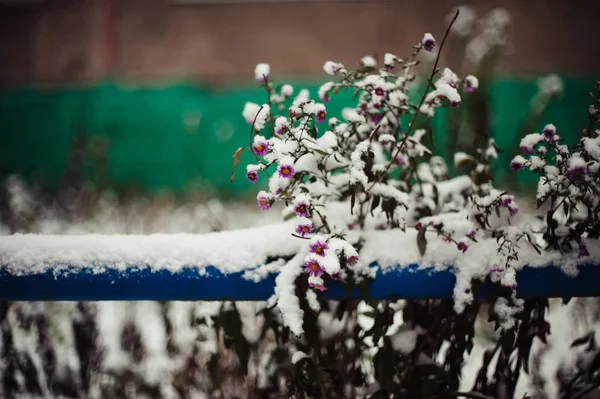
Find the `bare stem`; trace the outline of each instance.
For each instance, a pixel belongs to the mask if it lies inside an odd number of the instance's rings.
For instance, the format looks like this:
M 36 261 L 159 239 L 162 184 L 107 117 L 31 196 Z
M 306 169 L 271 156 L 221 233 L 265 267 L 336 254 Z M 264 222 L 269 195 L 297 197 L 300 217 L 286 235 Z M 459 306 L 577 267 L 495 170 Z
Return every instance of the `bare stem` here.
M 257 155 L 254 153 L 253 146 L 253 141 L 255 129 L 254 128 L 258 117 L 264 107 L 265 106 L 260 106 L 260 107 L 254 118 L 253 122 L 251 126 L 249 140 L 249 149 L 252 154 L 256 160 L 257 164 L 261 164 L 261 162 Z M 264 174 L 265 174 L 267 178 L 271 178 L 269 174 L 265 168 L 262 169 L 262 170 Z

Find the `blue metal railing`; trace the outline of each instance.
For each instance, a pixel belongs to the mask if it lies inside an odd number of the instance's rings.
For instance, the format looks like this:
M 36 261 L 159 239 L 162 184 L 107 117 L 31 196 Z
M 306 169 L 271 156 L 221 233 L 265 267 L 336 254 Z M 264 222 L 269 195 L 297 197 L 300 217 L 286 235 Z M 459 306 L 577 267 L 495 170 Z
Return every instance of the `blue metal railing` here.
M 80 301 L 129 300 L 266 300 L 274 293 L 275 275 L 271 275 L 258 283 L 244 279 L 242 273 L 223 274 L 215 267 L 204 268 L 201 274 L 197 268 L 189 267 L 177 272 L 144 268 L 131 268 L 125 272 L 115 269 L 108 269 L 101 274 L 85 268 L 75 268 L 69 272 L 54 273 L 51 269 L 41 274 L 14 276 L 5 268 L 0 268 L 0 300 Z M 415 264 L 407 267 L 392 269 L 386 273 L 378 272 L 377 277 L 369 283 L 369 297 L 373 299 L 394 298 L 452 298 L 456 278 L 452 269 L 437 271 L 430 269 L 420 269 Z M 600 267 L 593 265 L 584 265 L 579 268 L 579 274 L 574 277 L 567 276 L 557 267 L 531 268 L 527 267 L 517 272 L 518 294 L 524 297 L 585 297 L 600 296 Z M 335 281 L 326 296 L 331 299 L 344 299 L 348 297 L 341 284 Z M 491 283 L 485 283 L 477 295 L 483 298 L 490 293 Z

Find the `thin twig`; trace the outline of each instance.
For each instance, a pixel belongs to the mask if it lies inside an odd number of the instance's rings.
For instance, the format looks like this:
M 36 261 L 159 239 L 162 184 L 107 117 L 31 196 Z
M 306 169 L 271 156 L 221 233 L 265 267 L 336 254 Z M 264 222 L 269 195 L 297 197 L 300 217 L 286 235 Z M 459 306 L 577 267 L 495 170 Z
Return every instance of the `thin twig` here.
M 260 106 L 260 107 L 254 118 L 252 125 L 251 125 L 249 141 L 249 149 L 258 164 L 262 164 L 258 157 L 254 152 L 253 147 L 254 130 L 255 124 L 259 115 L 264 107 L 265 106 Z M 266 170 L 266 168 L 261 169 L 266 176 L 266 177 L 270 179 L 270 175 L 269 174 Z
M 421 108 L 427 95 L 432 83 L 434 77 L 437 72 L 437 68 L 442 51 L 444 45 L 451 29 L 458 16 L 460 11 L 457 9 L 456 13 L 448 26 L 439 48 L 437 56 L 425 89 L 415 113 L 406 133 L 402 141 L 400 146 L 398 146 L 395 153 L 392 157 L 386 168 L 386 172 L 392 166 L 396 157 L 404 147 L 408 138 L 414 127 Z

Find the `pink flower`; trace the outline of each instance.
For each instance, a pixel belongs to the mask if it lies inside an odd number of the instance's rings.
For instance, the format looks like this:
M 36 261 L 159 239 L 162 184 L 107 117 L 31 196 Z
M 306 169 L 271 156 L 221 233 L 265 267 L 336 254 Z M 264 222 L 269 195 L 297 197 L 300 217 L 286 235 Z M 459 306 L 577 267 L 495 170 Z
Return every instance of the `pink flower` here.
M 256 170 L 252 170 L 248 171 L 246 176 L 247 180 L 251 182 L 252 183 L 256 183 L 258 180 L 258 174 Z
M 314 258 L 311 258 L 304 263 L 304 271 L 310 275 L 315 277 L 319 277 L 323 275 L 324 271 L 324 270 L 318 260 Z
M 325 250 L 329 249 L 327 242 L 319 240 L 317 240 L 317 241 L 311 244 L 310 243 L 309 251 L 314 254 L 321 256 L 325 256 Z
M 309 286 L 313 288 L 322 292 L 327 291 L 327 287 L 326 287 L 322 284 L 311 282 L 309 282 Z
M 524 164 L 519 160 L 513 159 L 510 164 L 510 168 L 515 172 L 517 172 L 521 170 L 523 168 Z
M 467 251 L 468 247 L 467 243 L 466 243 L 463 241 L 459 241 L 457 244 L 457 249 L 463 253 L 465 253 Z
M 556 132 L 556 128 L 553 124 L 549 124 L 544 127 L 542 133 L 547 142 L 553 142 Z
M 295 173 L 295 171 L 292 165 L 288 164 L 280 164 L 278 168 L 278 172 L 280 176 L 280 177 L 289 179 L 293 177 Z
M 353 255 L 349 257 L 348 256 L 347 261 L 348 265 L 353 266 L 357 264 L 359 260 L 358 256 L 357 255 Z
M 585 245 L 580 245 L 579 250 L 578 258 L 586 257 L 590 256 L 590 254 Z
M 433 49 L 436 43 L 434 38 L 430 33 L 426 33 L 423 38 L 422 41 L 423 49 L 429 52 L 431 52 Z
M 298 216 L 303 217 L 309 217 L 310 215 L 310 208 L 309 204 L 305 201 L 298 201 L 294 206 L 294 211 Z
M 385 90 L 383 88 L 379 87 L 376 87 L 374 91 L 375 95 L 380 96 L 384 96 L 385 94 Z
M 259 156 L 263 156 L 267 154 L 268 150 L 268 143 L 265 141 L 260 141 L 254 143 L 252 148 L 254 153 Z
M 510 196 L 503 196 L 501 199 L 501 206 L 505 208 L 509 206 L 512 202 L 512 197 Z
M 521 145 L 520 148 L 524 153 L 529 154 L 533 154 L 535 152 L 533 148 L 533 147 L 525 145 Z
M 327 114 L 325 109 L 324 107 L 320 107 L 316 110 L 315 114 L 316 120 L 318 123 L 322 123 L 326 118 Z
M 342 277 L 341 272 L 337 271 L 339 272 L 332 273 L 331 276 L 332 279 L 337 281 L 342 280 Z
M 258 193 L 257 198 L 257 202 L 259 206 L 260 209 L 265 211 L 270 209 L 271 204 L 270 197 L 266 192 L 262 191 Z
M 304 237 L 309 234 L 313 232 L 313 229 L 312 224 L 306 223 L 302 224 L 298 224 L 296 228 L 296 233 L 302 237 Z

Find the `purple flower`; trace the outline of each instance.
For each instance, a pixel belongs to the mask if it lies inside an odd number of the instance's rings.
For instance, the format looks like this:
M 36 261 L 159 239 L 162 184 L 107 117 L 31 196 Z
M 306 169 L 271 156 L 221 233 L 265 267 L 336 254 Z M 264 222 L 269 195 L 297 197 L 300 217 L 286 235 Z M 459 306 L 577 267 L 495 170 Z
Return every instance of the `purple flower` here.
M 544 128 L 542 132 L 543 135 L 548 142 L 553 142 L 556 133 L 556 129 L 554 125 L 550 124 L 549 124 L 544 127 Z
M 315 242 L 309 245 L 309 251 L 314 254 L 321 256 L 325 256 L 325 250 L 329 249 L 328 244 L 324 241 L 318 240 Z
M 315 114 L 316 120 L 318 123 L 322 123 L 326 118 L 327 114 L 325 109 L 324 107 L 320 107 L 316 110 Z
M 403 167 L 407 165 L 405 158 L 400 154 L 396 156 L 395 160 L 398 164 L 398 165 Z
M 260 209 L 265 211 L 270 209 L 271 204 L 269 196 L 266 192 L 262 191 L 258 194 L 257 198 L 257 202 L 259 206 Z
M 374 124 L 378 124 L 381 120 L 383 116 L 382 114 L 378 113 L 376 114 L 370 114 L 369 117 L 370 122 Z
M 431 52 L 433 49 L 436 43 L 434 38 L 430 33 L 426 33 L 423 38 L 422 41 L 423 49 L 429 52 Z
M 304 271 L 310 275 L 315 277 L 319 277 L 323 275 L 324 271 L 324 270 L 318 260 L 314 258 L 311 258 L 304 263 Z
M 466 243 L 463 241 L 459 241 L 457 244 L 457 249 L 463 253 L 465 253 L 467 251 L 468 247 L 467 243 Z
M 385 90 L 381 87 L 376 87 L 374 91 L 375 95 L 380 96 L 384 96 L 385 94 Z
M 523 152 L 527 154 L 531 154 L 535 153 L 533 147 L 525 145 L 521 145 L 520 148 Z
M 472 92 L 476 91 L 476 88 L 471 86 L 465 86 L 463 90 L 465 91 L 463 92 Z
M 337 272 L 331 274 L 331 278 L 334 280 L 338 280 L 336 281 L 342 280 L 342 277 L 341 272 L 337 271 Z
M 267 154 L 268 150 L 268 143 L 265 141 L 259 141 L 254 143 L 252 148 L 254 153 L 259 156 L 263 156 Z
M 258 180 L 258 174 L 256 170 L 252 170 L 248 171 L 246 176 L 247 180 L 251 182 L 252 183 L 256 183 Z
M 514 159 L 513 159 L 510 164 L 510 168 L 515 172 L 519 172 L 523 167 L 524 165 L 521 161 Z
M 459 101 L 451 101 L 450 104 L 450 108 L 451 106 L 453 108 L 458 106 L 462 103 Z
M 472 240 L 475 240 L 476 232 L 476 230 L 472 230 L 472 231 L 466 234 L 467 237 Z
M 326 287 L 322 284 L 311 282 L 309 282 L 309 286 L 313 288 L 322 292 L 327 291 L 327 287 Z
M 512 207 L 508 207 L 509 212 L 510 216 L 515 216 L 518 212 L 518 208 Z
M 359 259 L 357 255 L 353 255 L 349 257 L 348 256 L 347 261 L 348 265 L 353 266 L 357 264 Z
M 569 169 L 567 173 L 569 180 L 573 181 L 578 179 L 581 177 L 585 176 L 587 173 L 587 167 L 582 165 L 580 166 L 576 166 Z
M 490 273 L 500 273 L 504 271 L 504 269 L 502 268 L 496 267 L 491 269 L 490 268 Z
M 509 206 L 512 202 L 512 197 L 510 196 L 503 196 L 501 199 L 501 206 L 505 208 Z
M 309 204 L 305 201 L 298 201 L 294 206 L 294 211 L 298 216 L 303 217 L 309 217 L 310 215 L 310 208 Z
M 578 258 L 586 257 L 590 256 L 590 253 L 588 251 L 586 246 L 582 244 L 579 247 L 579 251 Z
M 418 231 L 422 230 L 423 228 L 424 230 L 424 225 L 420 222 L 419 222 L 415 224 L 415 229 Z
M 292 165 L 286 164 L 280 164 L 278 170 L 280 177 L 289 179 L 293 177 L 295 173 L 295 171 Z
M 296 233 L 302 237 L 304 237 L 309 234 L 312 233 L 313 229 L 312 224 L 308 223 L 302 223 L 297 225 L 296 229 Z

